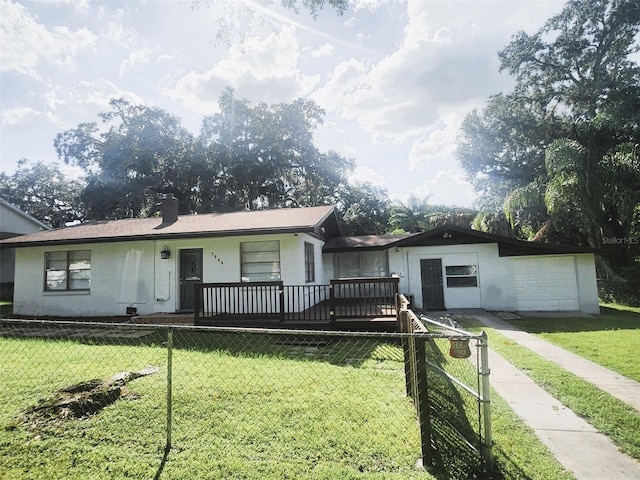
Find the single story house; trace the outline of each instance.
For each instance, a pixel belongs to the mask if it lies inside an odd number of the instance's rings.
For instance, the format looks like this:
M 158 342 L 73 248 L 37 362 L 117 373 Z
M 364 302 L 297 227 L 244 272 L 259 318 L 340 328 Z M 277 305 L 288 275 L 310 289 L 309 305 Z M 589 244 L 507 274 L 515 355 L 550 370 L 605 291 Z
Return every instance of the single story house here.
M 49 227 L 0 197 L 0 240 L 17 236 L 50 229 Z M 0 289 L 2 293 L 1 297 L 3 300 L 7 297 L 11 299 L 13 290 L 15 266 L 15 249 L 8 248 L 0 250 Z
M 599 313 L 594 253 L 590 249 L 523 241 L 452 225 L 445 225 L 425 232 L 402 235 L 375 235 L 359 237 L 344 237 L 330 239 L 323 248 L 325 275 L 339 277 L 347 275 L 375 275 L 385 272 L 400 277 L 399 289 L 413 298 L 414 307 L 425 310 L 440 310 L 460 308 L 481 308 L 494 311 L 581 311 L 587 313 Z
M 0 248 L 16 248 L 14 314 L 30 316 L 115 316 L 135 311 L 139 314 L 189 312 L 204 301 L 199 285 L 260 285 L 278 281 L 281 285 L 305 287 L 302 308 L 310 308 L 317 302 L 327 300 L 329 293 L 318 294 L 322 287 L 337 279 L 392 278 L 398 291 L 411 296 L 415 308 L 422 309 L 480 308 L 492 310 L 579 310 L 590 313 L 599 312 L 593 253 L 584 249 L 525 242 L 452 226 L 445 226 L 417 234 L 343 237 L 334 207 L 330 206 L 177 216 L 177 199 L 170 195 L 163 200 L 163 217 L 94 222 L 17 237 L 0 241 Z

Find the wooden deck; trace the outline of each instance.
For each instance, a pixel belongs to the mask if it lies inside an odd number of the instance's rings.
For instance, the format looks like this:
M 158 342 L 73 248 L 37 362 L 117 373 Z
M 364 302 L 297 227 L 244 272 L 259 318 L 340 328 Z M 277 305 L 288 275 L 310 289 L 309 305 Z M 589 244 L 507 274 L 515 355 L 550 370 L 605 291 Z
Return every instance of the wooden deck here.
M 195 284 L 196 313 L 194 321 L 196 325 L 224 325 L 250 322 L 254 324 L 307 325 L 336 325 L 338 321 L 344 323 L 380 321 L 395 322 L 396 308 L 395 304 L 399 280 L 396 276 L 375 278 L 335 279 L 328 285 L 284 285 L 282 281 L 273 282 L 223 283 Z
M 285 314 L 284 321 L 279 314 L 264 315 L 266 314 L 222 314 L 200 319 L 198 326 L 250 327 L 257 328 L 280 328 L 310 330 L 365 331 L 376 331 L 393 332 L 397 331 L 397 323 L 395 313 L 395 307 L 388 305 L 380 305 L 378 309 L 380 316 L 362 316 L 346 317 L 342 314 L 335 321 L 330 321 L 328 305 L 317 305 L 305 312 L 300 312 L 296 314 Z M 153 314 L 136 316 L 131 318 L 131 323 L 142 324 L 167 325 L 195 325 L 195 313 L 155 313 Z M 371 311 L 368 307 L 365 311 Z

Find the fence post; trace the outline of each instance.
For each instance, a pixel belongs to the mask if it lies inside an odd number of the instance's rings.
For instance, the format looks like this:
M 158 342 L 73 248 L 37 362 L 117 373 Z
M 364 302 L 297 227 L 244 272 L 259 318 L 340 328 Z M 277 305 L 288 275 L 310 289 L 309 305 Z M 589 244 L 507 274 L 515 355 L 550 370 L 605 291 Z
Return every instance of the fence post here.
M 483 447 L 483 455 L 488 472 L 493 472 L 492 443 L 491 409 L 490 400 L 490 371 L 488 357 L 488 338 L 486 332 L 483 331 L 480 338 L 479 342 L 481 361 L 481 368 L 480 372 L 482 383 L 482 390 L 481 399 L 483 411 L 483 427 L 484 431 L 482 447 Z
M 431 441 L 432 435 L 430 417 L 430 404 L 428 394 L 428 386 L 425 343 L 427 339 L 419 337 L 415 339 L 416 373 L 417 380 L 415 387 L 416 397 L 416 405 L 420 427 L 423 467 L 427 468 L 433 465 L 434 458 L 434 454 Z
M 167 425 L 165 453 L 168 453 L 171 448 L 172 438 L 171 439 L 172 429 L 172 361 L 173 339 L 173 329 L 168 327 L 167 334 L 167 420 Z
M 410 339 L 402 336 L 401 343 L 404 355 L 404 369 L 405 375 L 406 395 L 413 398 L 413 389 L 412 385 L 413 375 L 413 360 L 411 354 L 410 344 L 409 343 Z M 410 333 L 407 323 L 408 317 L 408 312 L 406 309 L 398 310 L 398 317 L 399 329 L 401 333 Z

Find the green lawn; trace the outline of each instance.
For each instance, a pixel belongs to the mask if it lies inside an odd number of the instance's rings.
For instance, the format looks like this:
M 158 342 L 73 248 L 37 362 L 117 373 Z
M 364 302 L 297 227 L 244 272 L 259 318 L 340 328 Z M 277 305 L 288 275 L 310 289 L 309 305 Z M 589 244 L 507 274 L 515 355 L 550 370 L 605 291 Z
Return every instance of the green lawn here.
M 177 335 L 173 357 L 173 447 L 164 463 L 166 408 L 166 350 L 162 345 L 165 339 L 152 336 L 118 343 L 114 340 L 84 341 L 0 338 L 0 363 L 3 367 L 0 397 L 0 478 L 23 479 L 151 479 L 262 479 L 266 478 L 353 479 L 447 479 L 447 474 L 416 471 L 414 464 L 420 456 L 419 435 L 413 405 L 405 395 L 404 364 L 401 350 L 397 345 L 375 341 L 334 340 L 322 346 L 285 345 L 270 337 Z M 20 422 L 21 412 L 58 388 L 93 378 L 106 378 L 123 370 L 138 370 L 149 365 L 161 366 L 160 373 L 132 381 L 127 387 L 130 393 L 91 418 L 26 425 Z M 496 479 L 572 479 L 503 402 L 497 397 L 493 403 Z
M 523 371 L 565 405 L 611 438 L 623 451 L 640 460 L 640 415 L 636 410 L 584 380 L 570 373 L 553 363 L 523 347 L 492 329 L 481 326 L 475 321 L 464 319 L 463 323 L 467 328 L 486 331 L 489 337 L 489 346 Z M 604 307 L 600 316 L 572 318 L 546 318 L 534 317 L 510 321 L 514 326 L 539 336 L 564 348 L 629 377 L 640 381 L 640 372 L 637 365 L 637 353 L 640 349 L 640 314 L 623 308 L 619 309 Z
M 532 333 L 572 352 L 630 378 L 640 382 L 640 363 L 637 359 L 637 355 L 640 350 L 640 307 L 601 306 L 601 314 L 590 317 L 566 318 L 528 318 L 510 321 L 513 325 L 526 331 Z

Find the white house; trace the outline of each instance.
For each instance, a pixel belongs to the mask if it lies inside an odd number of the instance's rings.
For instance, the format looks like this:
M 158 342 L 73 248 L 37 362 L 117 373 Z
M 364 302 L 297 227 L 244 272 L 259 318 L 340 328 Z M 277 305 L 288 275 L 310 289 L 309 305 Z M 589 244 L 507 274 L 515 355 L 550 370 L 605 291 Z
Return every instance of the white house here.
M 401 292 L 412 295 L 415 308 L 427 310 L 440 310 L 458 308 L 483 308 L 487 310 L 524 311 L 582 311 L 586 313 L 599 313 L 594 253 L 589 249 L 522 241 L 455 226 L 443 226 L 421 233 L 396 236 L 392 235 L 333 238 L 324 245 L 325 275 L 331 277 L 388 274 L 400 276 L 399 288 Z
M 163 217 L 95 222 L 7 239 L 0 242 L 0 248 L 16 248 L 14 314 L 33 316 L 105 316 L 122 315 L 135 308 L 138 314 L 187 312 L 195 310 L 194 286 L 204 283 L 250 283 L 279 281 L 288 286 L 305 286 L 308 303 L 310 288 L 315 292 L 336 278 L 398 277 L 399 291 L 413 296 L 415 307 L 424 309 L 479 308 L 494 310 L 578 310 L 591 313 L 599 312 L 593 252 L 582 249 L 524 242 L 457 227 L 442 227 L 419 234 L 342 237 L 335 209 L 330 206 L 182 216 L 177 216 L 177 199 L 170 197 L 164 200 Z
M 34 316 L 112 316 L 125 314 L 128 308 L 136 308 L 138 313 L 194 311 L 194 284 L 201 283 L 280 280 L 287 284 L 322 284 L 325 280 L 321 266 L 324 239 L 341 234 L 333 206 L 320 207 L 181 216 L 177 216 L 177 199 L 170 197 L 164 200 L 163 217 L 92 222 L 4 240 L 0 242 L 0 248 L 16 248 L 16 268 L 13 306 L 14 314 Z
M 9 238 L 49 229 L 49 227 L 21 210 L 0 197 L 0 239 Z M 11 292 L 13 288 L 15 265 L 15 249 L 2 249 L 0 252 L 0 287 L 5 297 L 5 292 Z

